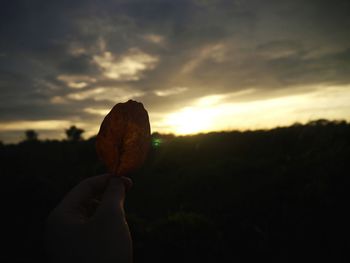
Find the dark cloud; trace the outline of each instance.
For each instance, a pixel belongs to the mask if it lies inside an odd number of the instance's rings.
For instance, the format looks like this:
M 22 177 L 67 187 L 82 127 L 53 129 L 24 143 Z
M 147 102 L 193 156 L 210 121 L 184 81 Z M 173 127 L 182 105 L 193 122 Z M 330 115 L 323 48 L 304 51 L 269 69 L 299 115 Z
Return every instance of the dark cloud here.
M 22 120 L 64 119 L 68 120 L 97 119 L 101 117 L 83 110 L 87 108 L 109 108 L 122 97 L 95 100 L 93 91 L 102 87 L 108 91 L 122 89 L 127 90 L 145 103 L 153 113 L 167 112 L 186 106 L 193 100 L 206 95 L 231 93 L 254 88 L 255 94 L 247 95 L 244 99 L 255 99 L 277 94 L 282 90 L 300 92 L 299 86 L 304 86 L 305 93 L 315 85 L 345 85 L 350 83 L 350 36 L 347 31 L 350 26 L 350 1 L 337 0 L 331 2 L 324 0 L 278 0 L 261 1 L 255 0 L 178 0 L 149 0 L 59 1 L 36 0 L 30 1 L 2 0 L 0 12 L 0 122 Z M 164 96 L 157 95 L 157 91 L 167 90 L 185 88 L 180 92 Z M 70 94 L 84 94 L 84 99 L 78 99 Z M 110 70 L 123 71 L 122 78 Z
M 72 56 L 67 57 L 64 61 L 58 65 L 58 70 L 63 74 L 81 74 L 90 75 L 94 74 L 99 73 L 99 71 L 96 65 L 95 65 L 91 62 L 91 58 L 89 55 L 83 54 L 82 55 Z

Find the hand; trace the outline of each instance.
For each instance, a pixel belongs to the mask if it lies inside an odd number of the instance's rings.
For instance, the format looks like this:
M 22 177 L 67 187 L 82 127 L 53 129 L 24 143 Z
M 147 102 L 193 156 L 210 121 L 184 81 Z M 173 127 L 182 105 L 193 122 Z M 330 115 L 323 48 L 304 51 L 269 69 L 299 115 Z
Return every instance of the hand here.
M 46 231 L 47 251 L 52 262 L 72 262 L 76 263 L 81 262 L 87 263 L 92 262 L 99 262 L 128 263 L 132 262 L 132 242 L 128 226 L 125 218 L 124 207 L 125 192 L 131 187 L 132 183 L 130 179 L 125 177 L 113 177 L 110 175 L 101 175 L 86 179 L 70 191 L 63 200 L 52 212 L 48 217 Z

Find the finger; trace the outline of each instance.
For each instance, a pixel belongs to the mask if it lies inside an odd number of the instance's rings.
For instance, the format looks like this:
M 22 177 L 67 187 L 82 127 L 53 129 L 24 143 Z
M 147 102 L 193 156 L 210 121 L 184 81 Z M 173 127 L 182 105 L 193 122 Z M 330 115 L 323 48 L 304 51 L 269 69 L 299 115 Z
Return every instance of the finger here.
M 100 204 L 100 200 L 96 199 L 89 199 L 85 205 L 85 207 L 84 214 L 85 218 L 90 218 L 95 214 L 96 210 L 99 206 Z
M 67 194 L 61 203 L 61 206 L 68 209 L 69 208 L 75 209 L 81 206 L 81 204 L 92 198 L 96 197 L 99 193 L 103 192 L 106 186 L 111 175 L 107 174 L 103 174 L 105 175 L 100 175 L 88 178 L 82 181 Z
M 123 213 L 123 207 L 125 198 L 125 194 L 128 189 L 133 185 L 131 179 L 124 177 L 111 177 L 102 198 L 101 203 L 97 211 L 96 215 L 108 215 L 118 213 Z
M 123 180 L 126 190 L 125 188 L 126 192 L 127 192 L 131 189 L 133 185 L 133 181 L 128 177 L 119 177 Z

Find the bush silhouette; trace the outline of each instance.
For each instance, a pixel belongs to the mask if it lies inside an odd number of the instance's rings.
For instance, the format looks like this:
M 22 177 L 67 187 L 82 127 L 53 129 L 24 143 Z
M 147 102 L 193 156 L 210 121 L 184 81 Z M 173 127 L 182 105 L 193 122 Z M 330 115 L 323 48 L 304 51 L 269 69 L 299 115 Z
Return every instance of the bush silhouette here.
M 135 185 L 127 195 L 126 209 L 135 246 L 135 262 L 240 262 L 255 259 L 283 262 L 302 257 L 312 257 L 313 261 L 325 260 L 343 262 L 348 253 L 348 235 L 346 231 L 350 217 L 348 213 L 349 187 L 350 125 L 342 121 L 322 121 L 269 130 L 220 132 L 190 136 L 165 136 L 153 133 L 153 138 L 161 140 L 154 144 L 146 165 L 132 176 Z M 86 177 L 106 172 L 95 153 L 95 138 L 87 140 L 76 139 L 74 144 L 69 141 L 43 141 L 39 143 L 22 143 L 15 145 L 4 145 L 0 147 L 0 173 L 2 181 L 3 209 L 6 213 L 2 234 L 4 239 L 3 257 L 21 261 L 18 251 L 26 257 L 26 261 L 45 262 L 43 255 L 42 232 L 45 218 L 50 211 L 74 185 Z
M 74 126 L 72 126 L 68 129 L 65 131 L 67 136 L 67 139 L 70 141 L 78 141 L 82 140 L 82 135 L 84 132 L 84 130 L 76 127 L 76 126 L 72 125 Z
M 37 141 L 38 139 L 38 133 L 36 131 L 32 130 L 27 130 L 25 133 L 26 139 L 24 140 L 29 141 Z

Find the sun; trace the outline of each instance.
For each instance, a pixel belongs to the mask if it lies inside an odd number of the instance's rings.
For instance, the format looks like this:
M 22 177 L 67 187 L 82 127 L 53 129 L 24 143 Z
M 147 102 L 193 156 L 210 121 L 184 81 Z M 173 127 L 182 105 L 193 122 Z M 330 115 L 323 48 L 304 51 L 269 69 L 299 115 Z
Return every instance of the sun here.
M 193 134 L 206 131 L 211 127 L 212 123 L 213 112 L 209 109 L 198 108 L 194 107 L 187 107 L 178 112 L 174 113 L 167 116 L 165 123 L 169 128 L 177 134 L 182 135 Z

